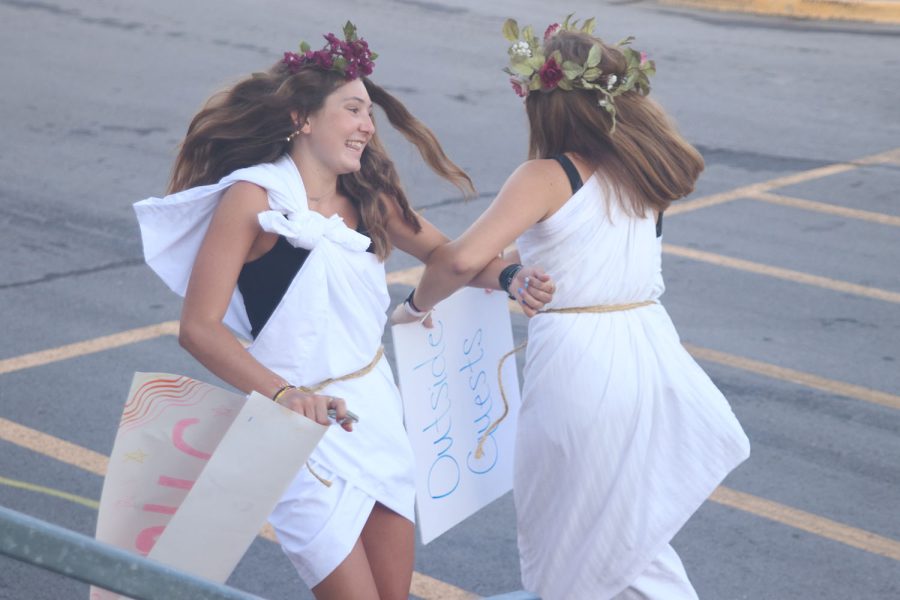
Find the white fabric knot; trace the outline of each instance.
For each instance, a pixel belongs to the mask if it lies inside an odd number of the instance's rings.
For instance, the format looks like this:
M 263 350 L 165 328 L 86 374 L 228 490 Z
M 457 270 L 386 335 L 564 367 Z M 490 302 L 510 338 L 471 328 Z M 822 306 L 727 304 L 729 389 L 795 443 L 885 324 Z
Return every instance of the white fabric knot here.
M 258 220 L 263 230 L 284 236 L 292 246 L 311 250 L 323 239 L 327 239 L 351 251 L 363 252 L 367 250 L 371 243 L 370 238 L 347 227 L 341 217 L 337 215 L 327 218 L 319 213 L 311 210 L 300 212 L 290 213 L 287 217 L 278 211 L 271 210 L 259 213 Z

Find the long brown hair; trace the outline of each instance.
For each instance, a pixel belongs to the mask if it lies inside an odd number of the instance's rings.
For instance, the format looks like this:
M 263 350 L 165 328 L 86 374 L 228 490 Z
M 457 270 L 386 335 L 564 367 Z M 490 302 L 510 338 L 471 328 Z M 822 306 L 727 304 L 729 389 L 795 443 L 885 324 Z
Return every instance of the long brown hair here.
M 297 110 L 302 120 L 322 107 L 327 96 L 347 81 L 339 72 L 321 70 L 311 66 L 293 73 L 280 61 L 266 72 L 257 73 L 212 96 L 191 122 L 174 164 L 167 193 L 174 193 L 191 187 L 213 183 L 237 169 L 275 161 L 290 150 L 290 144 L 286 139 L 295 129 L 290 113 Z M 394 165 L 376 133 L 363 151 L 360 171 L 338 176 L 338 187 L 358 209 L 379 258 L 383 261 L 391 251 L 386 225 L 389 209 L 385 202 L 395 202 L 404 221 L 419 232 L 421 226 L 406 197 Z M 474 187 L 469 177 L 447 157 L 433 133 L 410 113 L 400 101 L 367 78 L 362 79 L 372 101 L 383 109 L 391 124 L 415 145 L 430 168 L 468 195 L 474 194 Z
M 526 98 L 526 110 L 530 123 L 529 158 L 546 158 L 565 152 L 576 154 L 605 176 L 605 180 L 617 191 L 620 199 L 637 215 L 644 217 L 647 207 L 663 212 L 673 201 L 689 194 L 705 165 L 699 152 L 680 135 L 661 107 L 649 98 L 630 90 L 615 98 L 616 120 L 614 133 L 611 115 L 597 104 L 604 97 L 594 90 L 555 90 L 548 92 L 533 91 Z M 562 30 L 549 39 L 544 46 L 546 56 L 559 49 L 563 59 L 584 65 L 592 45 L 601 47 L 601 71 L 607 75 L 616 75 L 620 82 L 624 77 L 627 65 L 622 53 L 589 34 Z

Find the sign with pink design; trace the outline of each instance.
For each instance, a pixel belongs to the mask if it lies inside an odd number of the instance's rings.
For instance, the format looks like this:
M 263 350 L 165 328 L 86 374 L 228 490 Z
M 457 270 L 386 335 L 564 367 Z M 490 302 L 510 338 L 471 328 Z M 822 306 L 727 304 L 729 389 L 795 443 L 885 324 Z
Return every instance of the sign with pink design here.
M 476 452 L 477 441 L 504 412 L 498 381 L 498 365 L 502 356 L 514 347 L 507 295 L 466 287 L 440 303 L 433 314 L 433 329 L 426 329 L 418 323 L 392 327 L 399 383 L 404 403 L 405 424 L 416 458 L 416 505 L 419 531 L 423 543 L 427 543 L 510 490 L 512 486 L 514 445 L 520 397 L 515 359 L 509 358 L 503 365 L 502 375 L 505 393 L 509 403 L 509 413 L 495 430 L 486 437 L 481 457 Z
M 96 538 L 212 581 L 224 582 L 248 548 L 287 487 L 328 429 L 253 392 L 248 398 L 183 376 L 155 373 L 136 373 L 120 423 L 101 496 Z M 110 600 L 121 596 L 92 587 L 91 600 Z

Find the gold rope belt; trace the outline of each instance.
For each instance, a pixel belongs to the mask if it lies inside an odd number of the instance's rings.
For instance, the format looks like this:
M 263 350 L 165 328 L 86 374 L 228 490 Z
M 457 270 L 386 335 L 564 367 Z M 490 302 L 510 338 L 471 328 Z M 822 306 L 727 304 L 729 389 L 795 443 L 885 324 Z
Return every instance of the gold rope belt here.
M 498 364 L 498 378 L 499 388 L 503 404 L 503 411 L 500 417 L 489 426 L 479 440 L 474 455 L 477 460 L 483 457 L 483 445 L 489 435 L 493 433 L 509 413 L 509 404 L 505 392 L 502 379 L 502 370 L 505 360 L 527 346 L 527 340 L 502 356 Z M 553 313 L 562 314 L 589 313 L 606 313 L 627 311 L 657 303 L 654 299 L 632 303 L 611 305 L 598 305 L 583 307 L 550 308 L 539 311 L 539 314 Z
M 362 368 L 348 374 L 335 378 L 329 378 L 311 386 L 297 386 L 299 390 L 306 393 L 316 393 L 334 383 L 339 382 L 346 381 L 362 377 L 372 371 L 381 359 L 384 353 L 384 347 L 380 346 L 371 362 Z M 307 461 L 306 466 L 312 475 L 320 482 L 328 487 L 332 486 L 332 481 L 325 479 L 316 472 Z
M 348 374 L 335 378 L 329 378 L 311 386 L 298 386 L 298 389 L 307 393 L 315 393 L 334 383 L 355 379 L 363 376 L 371 372 L 383 356 L 384 351 L 384 347 L 380 346 L 371 362 L 363 368 Z

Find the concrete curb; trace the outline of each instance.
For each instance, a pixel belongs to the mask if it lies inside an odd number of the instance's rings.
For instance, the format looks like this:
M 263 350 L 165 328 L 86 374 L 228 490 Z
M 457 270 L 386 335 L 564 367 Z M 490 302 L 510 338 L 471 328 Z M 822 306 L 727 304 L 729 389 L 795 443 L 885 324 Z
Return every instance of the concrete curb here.
M 659 0 L 664 4 L 719 11 L 751 13 L 765 15 L 773 15 L 807 19 L 859 21 L 886 24 L 900 24 L 900 0 L 725 0 Z

